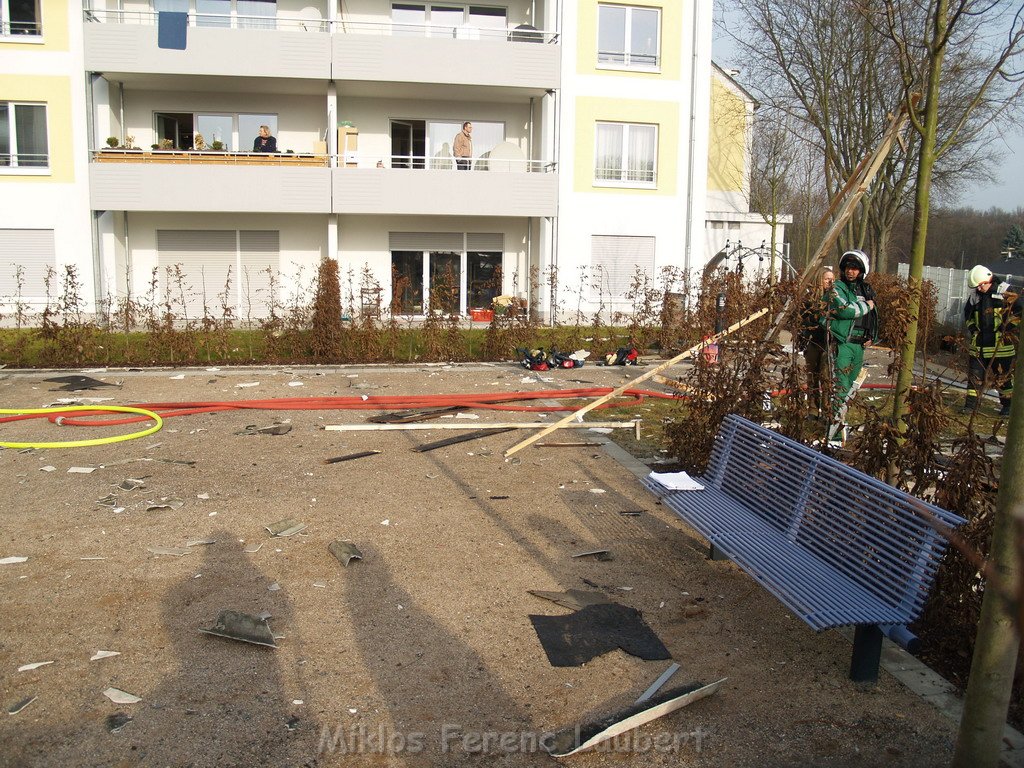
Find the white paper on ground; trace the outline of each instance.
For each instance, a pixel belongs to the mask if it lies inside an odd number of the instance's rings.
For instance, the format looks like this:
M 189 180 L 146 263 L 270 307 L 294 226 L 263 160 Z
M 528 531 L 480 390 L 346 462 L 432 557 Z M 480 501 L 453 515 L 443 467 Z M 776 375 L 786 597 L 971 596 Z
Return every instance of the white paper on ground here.
M 17 671 L 20 672 L 26 671 L 30 671 L 34 670 L 43 666 L 49 665 L 55 663 L 52 661 L 44 661 L 42 662 L 38 662 L 26 664 L 19 667 Z
M 0 559 L 0 565 L 14 564 L 26 562 L 28 559 L 28 557 L 20 556 L 12 556 Z
M 672 490 L 688 491 L 697 490 L 704 490 L 704 486 L 697 482 L 685 472 L 667 473 L 656 473 L 652 472 L 649 477 L 656 482 L 666 488 Z
M 99 660 L 116 656 L 120 655 L 120 652 L 114 651 L 103 650 L 99 650 L 89 659 L 92 661 Z

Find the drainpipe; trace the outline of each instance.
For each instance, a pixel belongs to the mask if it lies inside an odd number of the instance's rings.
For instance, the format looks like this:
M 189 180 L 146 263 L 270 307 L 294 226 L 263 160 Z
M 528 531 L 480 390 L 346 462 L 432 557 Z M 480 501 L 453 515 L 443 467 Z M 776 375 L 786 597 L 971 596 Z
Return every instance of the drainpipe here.
M 125 135 L 124 114 L 124 90 L 123 81 L 118 81 L 119 99 L 119 129 L 121 144 L 124 144 Z
M 532 243 L 533 217 L 528 217 L 527 222 L 526 267 L 526 306 L 531 307 L 531 287 L 529 277 L 529 266 L 532 260 Z M 513 290 L 518 290 L 519 286 L 514 286 Z
M 123 227 L 125 258 L 126 280 L 126 296 L 130 297 L 134 294 L 132 290 L 133 284 L 133 267 L 129 233 L 129 222 L 128 211 L 123 211 Z
M 535 102 L 535 98 L 531 96 L 529 102 L 528 150 L 527 154 L 529 159 L 529 165 L 527 169 L 528 172 L 532 170 L 532 164 L 534 160 L 534 126 L 535 114 L 534 110 Z
M 692 2 L 692 21 L 690 99 L 690 117 L 688 151 L 688 164 L 686 218 L 686 229 L 684 253 L 684 268 L 687 274 L 690 272 L 693 241 L 693 234 L 694 224 L 692 220 L 693 214 L 694 172 L 696 145 L 696 103 L 698 60 L 699 8 L 700 2 Z

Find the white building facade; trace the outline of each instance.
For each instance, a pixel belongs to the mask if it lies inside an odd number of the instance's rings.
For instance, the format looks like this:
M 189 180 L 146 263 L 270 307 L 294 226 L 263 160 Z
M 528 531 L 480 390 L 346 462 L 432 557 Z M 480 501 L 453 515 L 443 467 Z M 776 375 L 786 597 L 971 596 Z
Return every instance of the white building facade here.
M 708 221 L 711 2 L 536 0 L 460 4 L 360 0 L 93 0 L 84 12 L 60 0 L 38 0 L 36 27 L 0 39 L 0 110 L 8 109 L 8 160 L 0 175 L 0 301 L 43 299 L 42 271 L 75 265 L 89 310 L 131 297 L 173 298 L 191 318 L 228 304 L 239 319 L 264 317 L 286 295 L 309 285 L 323 257 L 338 259 L 347 298 L 364 307 L 376 298 L 400 314 L 416 317 L 439 307 L 467 314 L 501 294 L 520 296 L 546 318 L 572 310 L 625 309 L 637 270 L 655 279 L 663 267 L 698 271 L 714 253 Z M 452 156 L 453 141 L 466 121 L 473 123 L 473 157 L 468 172 L 460 172 Z M 253 142 L 264 124 L 277 141 L 277 153 L 255 153 Z M 31 265 L 16 284 L 11 264 Z M 43 145 L 45 159 L 30 158 Z

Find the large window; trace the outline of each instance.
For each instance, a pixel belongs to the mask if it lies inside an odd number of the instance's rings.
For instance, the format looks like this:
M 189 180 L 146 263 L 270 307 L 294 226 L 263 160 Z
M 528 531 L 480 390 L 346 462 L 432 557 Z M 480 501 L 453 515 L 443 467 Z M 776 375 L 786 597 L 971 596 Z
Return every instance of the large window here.
M 660 64 L 660 9 L 601 4 L 599 8 L 598 57 L 598 66 L 647 70 L 657 70 Z
M 277 136 L 277 115 L 261 113 L 216 114 L 204 113 L 167 113 L 157 112 L 155 116 L 155 132 L 154 143 L 163 146 L 164 142 L 170 142 L 169 149 L 189 150 L 195 148 L 195 134 L 201 134 L 207 148 L 217 141 L 221 142 L 223 151 L 247 152 L 252 150 L 261 125 L 268 125 L 271 135 Z
M 45 105 L 10 102 L 0 102 L 0 166 L 11 168 L 37 169 L 49 167 L 46 109 Z
M 596 127 L 595 184 L 612 186 L 654 187 L 656 183 L 657 151 L 657 127 L 653 125 L 618 123 L 598 123 Z
M 492 38 L 497 35 L 504 39 L 506 35 L 507 15 L 505 8 L 490 6 L 479 6 L 448 3 L 396 3 L 392 3 L 392 33 L 396 35 L 471 38 Z
M 42 34 L 41 18 L 38 0 L 1 0 L 0 5 L 0 32 L 1 36 L 27 35 L 38 36 Z

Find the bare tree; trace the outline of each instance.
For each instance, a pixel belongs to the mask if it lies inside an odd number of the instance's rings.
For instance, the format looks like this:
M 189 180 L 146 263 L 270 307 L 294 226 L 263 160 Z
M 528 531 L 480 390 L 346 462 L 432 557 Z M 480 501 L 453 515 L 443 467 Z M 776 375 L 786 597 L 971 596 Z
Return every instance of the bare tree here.
M 895 109 L 904 87 L 898 57 L 871 17 L 871 0 L 749 0 L 737 6 L 743 21 L 743 31 L 734 38 L 749 65 L 748 78 L 757 96 L 768 107 L 788 113 L 805 125 L 804 135 L 815 139 L 822 161 L 822 171 L 828 196 L 834 197 L 887 127 L 890 110 Z M 903 156 L 890 156 L 839 241 L 839 249 L 863 247 L 875 256 L 877 271 L 886 271 L 890 232 L 901 210 L 912 200 L 920 137 L 911 133 Z M 977 129 L 992 112 L 985 107 L 970 118 L 971 130 L 961 131 L 956 141 L 944 142 L 940 162 L 933 170 L 933 185 L 951 189 L 968 177 L 984 176 L 995 155 L 992 144 L 980 141 Z M 944 133 L 951 133 L 956 124 L 943 125 Z

